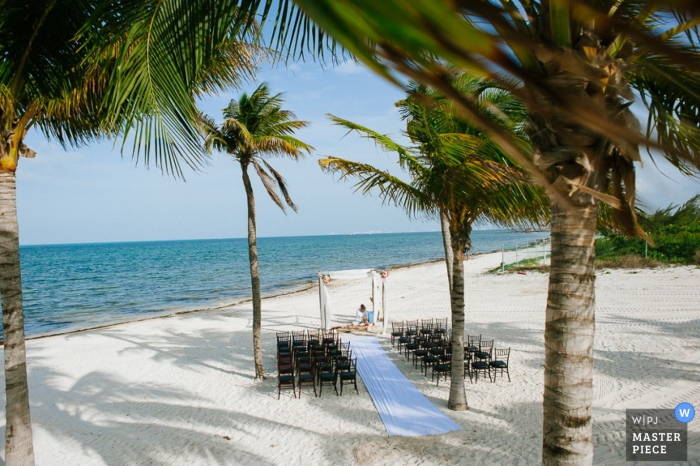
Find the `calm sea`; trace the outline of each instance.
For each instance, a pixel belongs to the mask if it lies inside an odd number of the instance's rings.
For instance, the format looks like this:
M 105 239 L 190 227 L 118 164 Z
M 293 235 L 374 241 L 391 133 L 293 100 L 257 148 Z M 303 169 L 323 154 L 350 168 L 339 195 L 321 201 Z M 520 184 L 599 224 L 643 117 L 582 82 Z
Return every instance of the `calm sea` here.
M 145 316 L 209 308 L 233 303 L 250 297 L 250 285 L 246 239 L 236 239 L 22 246 L 21 255 L 26 335 L 48 334 L 129 320 Z M 268 296 L 307 286 L 315 282 L 316 272 L 360 268 L 386 268 L 444 258 L 440 232 L 415 233 L 259 238 L 258 244 L 263 294 Z M 500 249 L 503 243 L 507 249 L 543 237 L 549 233 L 514 233 L 507 231 L 477 231 L 473 233 L 473 252 L 488 252 Z

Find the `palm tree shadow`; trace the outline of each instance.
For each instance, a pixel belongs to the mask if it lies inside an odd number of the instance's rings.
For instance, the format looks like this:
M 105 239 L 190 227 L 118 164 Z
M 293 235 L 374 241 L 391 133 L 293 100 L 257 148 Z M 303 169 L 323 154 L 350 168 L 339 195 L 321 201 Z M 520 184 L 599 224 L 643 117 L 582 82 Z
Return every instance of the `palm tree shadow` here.
M 167 466 L 191 455 L 209 459 L 222 458 L 214 464 L 224 464 L 225 452 L 233 447 L 243 462 L 250 464 L 273 465 L 269 461 L 249 450 L 247 442 L 236 442 L 234 447 L 224 436 L 232 429 L 247 431 L 247 436 L 255 436 L 252 426 L 270 421 L 223 409 L 201 408 L 202 399 L 190 391 L 169 390 L 150 384 L 131 386 L 120 379 L 101 372 L 92 372 L 80 378 L 68 390 L 51 383 L 62 376 L 46 368 L 32 369 L 32 378 L 45 381 L 45 390 L 52 392 L 44 398 L 52 402 L 32 405 L 34 421 L 62 443 L 79 443 L 81 448 L 101 457 L 105 464 L 150 464 Z M 220 429 L 220 435 L 212 435 L 211 428 Z M 160 443 L 153 439 L 166 439 Z

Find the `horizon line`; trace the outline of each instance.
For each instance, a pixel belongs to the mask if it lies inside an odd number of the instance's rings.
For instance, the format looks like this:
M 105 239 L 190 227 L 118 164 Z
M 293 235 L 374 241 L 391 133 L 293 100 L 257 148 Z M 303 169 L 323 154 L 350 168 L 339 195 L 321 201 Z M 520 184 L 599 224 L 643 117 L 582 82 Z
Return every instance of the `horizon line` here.
M 53 246 L 68 246 L 83 245 L 106 244 L 152 243 L 159 242 L 209 241 L 238 240 L 244 240 L 248 238 L 243 236 L 241 237 L 198 238 L 134 240 L 112 241 L 76 242 L 54 243 L 36 243 L 20 244 L 20 247 Z M 440 230 L 426 230 L 424 231 L 374 231 L 362 232 L 297 235 L 261 236 L 257 239 L 298 238 L 340 236 L 363 236 L 378 235 L 401 234 L 440 233 Z M 474 230 L 474 232 L 481 231 L 507 231 L 514 232 L 513 230 L 501 228 L 485 228 L 487 229 Z M 525 234 L 531 232 L 521 232 Z

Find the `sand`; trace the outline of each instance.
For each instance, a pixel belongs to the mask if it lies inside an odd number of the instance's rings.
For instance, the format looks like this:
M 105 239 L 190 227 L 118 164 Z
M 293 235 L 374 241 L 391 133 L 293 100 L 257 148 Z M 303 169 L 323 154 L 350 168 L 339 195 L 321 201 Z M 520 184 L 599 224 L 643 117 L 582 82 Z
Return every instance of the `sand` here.
M 500 263 L 500 253 L 472 257 L 466 264 L 467 333 L 495 339 L 495 347 L 511 347 L 511 383 L 500 377 L 494 384 L 482 379 L 476 384 L 465 383 L 470 410 L 456 413 L 446 408 L 449 384 L 437 386 L 393 350 L 388 336 L 379 336 L 390 357 L 416 387 L 465 430 L 442 435 L 413 438 L 388 437 L 364 385 L 359 382 L 359 395 L 348 390 L 339 398 L 327 386 L 319 399 L 307 390 L 296 400 L 286 389 L 278 401 L 275 368 L 275 331 L 313 329 L 319 327 L 318 289 L 263 300 L 263 340 L 267 380 L 253 381 L 251 304 L 245 303 L 229 308 L 148 320 L 27 341 L 31 405 L 37 465 L 68 465 L 347 465 L 538 464 L 541 452 L 544 311 L 546 303 L 547 276 L 543 274 L 484 274 Z M 678 267 L 653 270 L 608 270 L 598 271 L 593 420 L 595 464 L 625 464 L 625 408 L 672 408 L 682 401 L 700 408 L 700 268 Z M 440 318 L 450 315 L 444 262 L 392 270 L 387 281 L 393 319 Z M 368 303 L 369 281 L 334 282 L 330 285 L 334 325 L 349 325 L 360 302 Z M 700 464 L 700 418 L 689 424 L 689 464 Z

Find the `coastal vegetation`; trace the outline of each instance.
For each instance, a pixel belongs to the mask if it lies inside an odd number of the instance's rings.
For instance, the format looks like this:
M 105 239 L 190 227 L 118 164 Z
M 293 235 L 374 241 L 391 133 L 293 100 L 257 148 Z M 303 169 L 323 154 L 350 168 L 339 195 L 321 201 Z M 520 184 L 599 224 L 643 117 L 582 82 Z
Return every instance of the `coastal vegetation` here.
M 261 336 L 262 322 L 260 273 L 258 259 L 255 203 L 254 191 L 248 171 L 252 167 L 256 172 L 268 195 L 281 210 L 285 212 L 285 205 L 296 212 L 297 208 L 289 194 L 288 188 L 282 175 L 274 169 L 267 159 L 271 157 L 287 157 L 297 160 L 305 153 L 311 153 L 313 147 L 293 137 L 295 131 L 307 126 L 308 122 L 296 120 L 296 116 L 291 111 L 282 109 L 283 101 L 281 94 L 271 94 L 267 83 L 263 83 L 251 94 L 243 93 L 237 101 L 233 99 L 223 111 L 224 120 L 221 125 L 217 125 L 212 118 L 205 115 L 200 115 L 200 130 L 205 138 L 204 147 L 209 153 L 213 150 L 229 154 L 240 165 L 243 184 L 246 194 L 248 218 L 248 246 L 253 308 L 253 338 L 255 373 L 256 380 L 264 377 Z
M 330 119 L 335 123 L 374 141 L 384 150 L 397 153 L 399 165 L 407 171 L 411 179 L 407 181 L 370 165 L 332 157 L 318 161 L 325 171 L 340 174 L 341 178 L 357 178 L 356 189 L 366 194 L 375 194 L 383 200 L 401 207 L 412 217 L 420 216 L 440 218 L 448 227 L 444 234 L 450 247 L 446 260 L 452 257 L 452 264 L 448 264 L 450 283 L 452 344 L 451 384 L 448 407 L 454 410 L 468 409 L 464 383 L 464 336 L 465 326 L 464 263 L 465 255 L 471 248 L 472 225 L 483 221 L 502 226 L 538 226 L 546 223 L 548 201 L 542 189 L 534 186 L 525 172 L 483 131 L 460 118 L 449 101 L 426 87 L 414 83 L 409 86 L 406 99 L 397 103 L 407 125 L 406 134 L 416 146 L 412 148 L 403 147 L 385 136 L 352 122 L 330 115 Z M 480 110 L 517 137 L 521 145 L 527 145 L 527 137 L 523 130 L 525 111 L 516 99 L 494 83 L 467 75 L 456 77 L 460 89 L 478 100 Z
M 359 0 L 349 3 L 326 0 L 295 0 L 295 4 L 305 12 L 323 32 L 332 36 L 375 72 L 400 86 L 406 76 L 447 96 L 471 122 L 488 131 L 500 146 L 526 168 L 550 195 L 552 252 L 546 312 L 542 460 L 543 465 L 584 465 L 593 463 L 591 408 L 593 397 L 593 340 L 595 332 L 595 241 L 598 204 L 603 201 L 614 207 L 616 222 L 626 235 L 646 237 L 635 216 L 635 163 L 641 161 L 640 147 L 652 148 L 687 175 L 700 171 L 700 94 L 700 57 L 697 3 L 691 0 L 654 2 L 609 0 L 460 2 L 428 0 L 415 2 Z M 509 134 L 479 113 L 473 97 L 457 89 L 445 64 L 497 79 L 523 102 L 529 113 L 528 131 L 532 145 L 532 159 L 526 155 Z M 294 22 L 292 48 L 306 45 L 310 51 L 321 47 L 317 32 L 304 22 Z M 637 97 L 649 116 L 644 130 L 630 108 Z M 283 20 L 290 17 L 289 2 L 282 2 Z M 494 70 L 503 71 L 505 79 L 494 75 Z
M 650 245 L 640 238 L 631 238 L 621 235 L 614 230 L 604 229 L 601 236 L 596 241 L 596 256 L 599 266 L 613 267 L 636 266 L 656 266 L 662 264 L 695 264 L 700 265 L 700 196 L 695 196 L 679 207 L 672 205 L 649 214 L 643 212 L 639 213 L 640 223 L 646 231 L 654 244 Z
M 637 208 L 637 213 L 640 225 L 649 237 L 650 242 L 643 239 L 625 236 L 615 229 L 610 222 L 609 209 L 601 209 L 596 244 L 596 269 L 607 268 L 652 268 L 671 265 L 700 265 L 700 196 L 695 196 L 680 206 L 672 205 L 649 213 Z M 548 265 L 543 265 L 539 259 L 526 259 L 510 264 L 505 264 L 504 270 L 510 272 L 537 271 L 547 273 L 549 269 Z M 494 273 L 501 271 L 500 267 L 490 271 Z
M 162 2 L 146 0 L 131 2 L 60 0 L 21 3 L 3 0 L 0 6 L 0 291 L 2 302 L 6 412 L 5 435 L 5 465 L 34 465 L 34 457 L 27 377 L 16 195 L 16 173 L 20 157 L 33 157 L 37 154 L 23 142 L 29 130 L 35 130 L 65 146 L 77 147 L 103 137 L 123 138 L 122 149 L 146 165 L 153 163 L 167 173 L 182 177 L 181 163 L 194 167 L 200 165 L 204 156 L 196 128 L 195 97 L 237 85 L 254 74 L 262 48 L 252 44 L 255 31 L 254 18 L 237 9 L 237 2 L 214 1 L 192 2 L 181 0 Z

